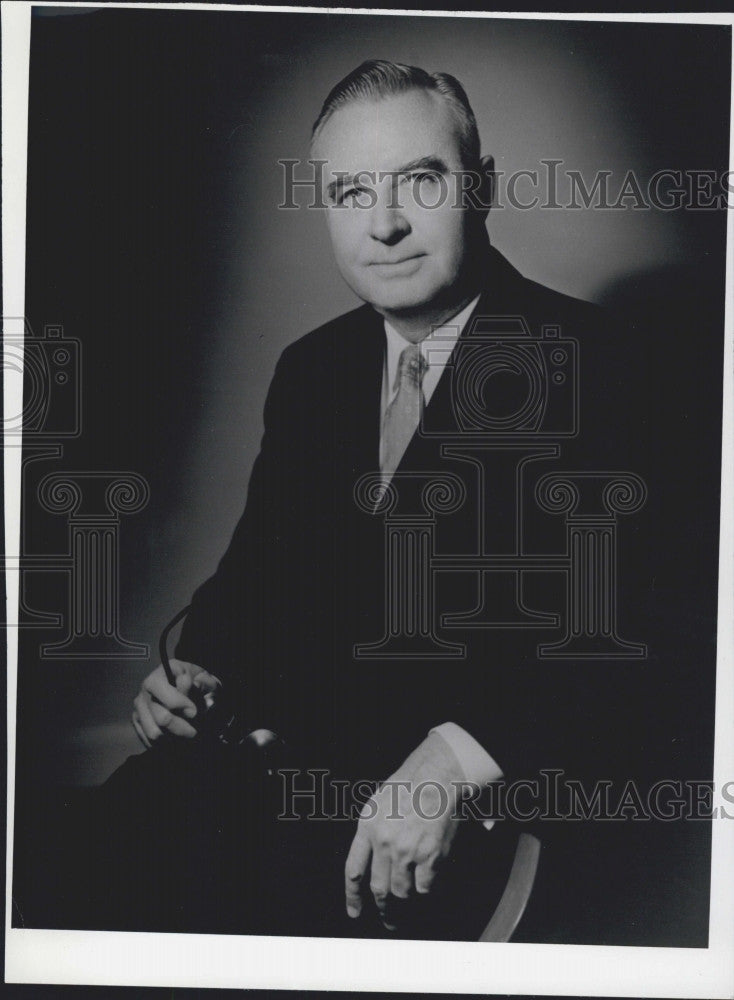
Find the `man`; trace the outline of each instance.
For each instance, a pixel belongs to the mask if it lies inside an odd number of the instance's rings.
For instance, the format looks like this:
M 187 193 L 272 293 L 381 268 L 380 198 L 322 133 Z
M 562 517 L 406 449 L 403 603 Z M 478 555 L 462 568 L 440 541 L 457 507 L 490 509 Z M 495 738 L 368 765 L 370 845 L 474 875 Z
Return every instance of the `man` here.
M 196 737 L 206 693 L 214 702 L 227 696 L 250 731 L 267 730 L 286 742 L 301 791 L 314 782 L 305 769 L 323 769 L 331 779 L 389 781 L 367 801 L 357 826 L 332 823 L 319 879 L 329 881 L 328 864 L 343 864 L 343 900 L 354 934 L 372 899 L 386 928 L 400 925 L 400 901 L 429 903 L 442 862 L 454 858 L 460 799 L 501 780 L 530 779 L 542 768 L 566 768 L 583 777 L 611 776 L 633 763 L 643 717 L 649 721 L 651 669 L 642 683 L 638 665 L 619 659 L 614 664 L 539 659 L 538 645 L 562 604 L 563 584 L 547 572 L 512 575 L 514 611 L 503 619 L 509 576 L 465 568 L 436 579 L 435 607 L 459 623 L 442 640 L 462 655 L 435 656 L 431 624 L 425 652 L 368 654 L 384 633 L 394 562 L 385 542 L 390 513 L 425 520 L 425 487 L 436 476 L 463 498 L 435 519 L 436 552 L 471 554 L 479 525 L 498 553 L 515 551 L 506 542 L 533 521 L 526 498 L 509 499 L 503 487 L 511 465 L 521 490 L 534 489 L 544 474 L 564 469 L 597 469 L 600 430 L 608 424 L 611 399 L 617 402 L 616 434 L 605 440 L 604 468 L 635 471 L 647 445 L 624 402 L 636 387 L 625 373 L 623 332 L 611 339 L 600 310 L 527 281 L 489 244 L 485 224 L 492 186 L 492 160 L 481 156 L 476 123 L 463 87 L 452 77 L 376 60 L 358 67 L 331 91 L 314 126 L 312 157 L 323 164 L 323 197 L 335 258 L 343 278 L 365 304 L 288 346 L 278 364 L 265 405 L 265 435 L 252 473 L 245 510 L 215 575 L 196 591 L 172 664 L 175 688 L 160 666 L 146 678 L 135 701 L 132 723 L 145 746 L 156 750 L 132 765 L 134 773 L 159 771 L 148 796 L 173 803 L 175 781 L 160 761 L 170 753 L 221 793 L 228 781 Z M 582 348 L 581 434 L 565 431 L 562 465 L 558 447 L 489 448 L 489 459 L 461 453 L 462 426 L 456 408 L 457 360 L 478 319 L 518 320 L 536 345 L 549 328 Z M 489 383 L 512 408 L 521 376 L 509 363 Z M 498 830 L 486 831 L 473 819 L 473 834 L 490 859 Z M 563 540 L 563 524 L 536 513 L 536 528 Z M 499 610 L 489 625 L 467 612 L 483 603 Z M 240 809 L 251 810 L 255 786 L 248 770 Z M 481 389 L 479 403 L 502 417 L 502 404 Z M 370 475 L 388 490 L 388 504 L 377 489 L 363 500 Z M 408 601 L 416 582 L 402 577 L 397 599 Z M 644 551 L 628 557 L 645 583 Z M 428 590 L 418 595 L 416 607 L 434 599 Z M 526 604 L 540 610 L 512 620 Z M 285 879 L 284 891 L 305 892 Z M 301 823 L 291 843 L 307 836 Z M 547 537 L 536 551 L 553 552 Z

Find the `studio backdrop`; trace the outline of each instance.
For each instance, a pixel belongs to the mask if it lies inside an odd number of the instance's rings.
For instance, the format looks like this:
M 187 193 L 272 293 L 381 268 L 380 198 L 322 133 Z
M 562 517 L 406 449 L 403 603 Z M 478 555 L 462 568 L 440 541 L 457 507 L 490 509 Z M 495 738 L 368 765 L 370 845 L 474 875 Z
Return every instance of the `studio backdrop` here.
M 700 708 L 702 777 L 711 762 L 724 282 L 731 38 L 728 27 L 301 13 L 37 8 L 32 17 L 27 215 L 26 402 L 23 481 L 22 596 L 17 725 L 18 789 L 98 785 L 130 754 L 141 750 L 128 717 L 141 680 L 157 664 L 159 631 L 215 568 L 241 512 L 262 432 L 262 404 L 279 354 L 302 334 L 358 304 L 335 268 L 322 210 L 311 209 L 309 138 L 322 101 L 335 82 L 366 58 L 384 58 L 453 74 L 462 81 L 476 114 L 484 153 L 494 156 L 497 189 L 487 225 L 491 241 L 523 275 L 575 297 L 626 310 L 642 336 L 662 315 L 687 318 L 664 337 L 650 383 L 673 377 L 682 420 L 700 432 L 700 469 L 681 469 L 678 505 L 682 537 L 698 554 L 692 588 L 706 597 L 711 615 L 690 625 L 704 640 Z M 100 587 L 100 565 L 108 575 L 106 644 L 96 641 L 100 623 L 80 618 L 86 588 Z M 44 403 L 34 408 L 35 377 L 49 389 Z M 701 469 L 707 490 L 696 493 Z

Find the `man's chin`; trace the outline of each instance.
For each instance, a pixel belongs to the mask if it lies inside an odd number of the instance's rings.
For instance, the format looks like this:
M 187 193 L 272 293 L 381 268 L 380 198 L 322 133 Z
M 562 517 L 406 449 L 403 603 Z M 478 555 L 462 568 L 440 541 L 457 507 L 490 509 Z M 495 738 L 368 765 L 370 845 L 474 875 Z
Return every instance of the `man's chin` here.
M 428 289 L 408 280 L 402 281 L 391 279 L 387 281 L 381 281 L 371 282 L 369 287 L 365 288 L 363 298 L 379 311 L 392 313 L 397 315 L 417 313 L 429 308 L 431 302 L 435 295 Z

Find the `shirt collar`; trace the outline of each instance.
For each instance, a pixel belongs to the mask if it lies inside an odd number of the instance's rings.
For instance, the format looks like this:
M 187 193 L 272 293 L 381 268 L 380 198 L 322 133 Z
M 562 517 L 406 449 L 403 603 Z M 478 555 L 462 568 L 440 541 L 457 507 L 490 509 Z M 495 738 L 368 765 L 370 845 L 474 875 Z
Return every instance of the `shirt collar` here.
M 425 399 L 428 402 L 449 359 L 455 345 L 480 298 L 480 293 L 466 306 L 446 323 L 433 329 L 420 343 L 421 352 L 428 365 L 422 382 Z M 395 392 L 400 355 L 410 343 L 385 319 L 384 324 L 387 348 L 383 396 L 389 400 Z

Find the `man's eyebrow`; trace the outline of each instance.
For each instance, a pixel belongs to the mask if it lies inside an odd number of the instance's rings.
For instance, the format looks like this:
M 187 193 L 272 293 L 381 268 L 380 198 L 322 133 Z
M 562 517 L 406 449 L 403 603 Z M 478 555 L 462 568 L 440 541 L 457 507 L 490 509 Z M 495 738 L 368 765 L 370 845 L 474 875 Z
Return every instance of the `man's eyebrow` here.
M 438 173 L 448 173 L 448 167 L 444 161 L 439 157 L 435 155 L 428 155 L 413 160 L 394 170 L 381 172 L 383 176 L 409 174 L 421 170 L 432 171 Z
M 339 172 L 334 180 L 327 185 L 326 192 L 328 197 L 333 200 L 337 194 L 354 183 L 355 177 L 366 176 L 376 177 L 380 179 L 391 176 L 397 177 L 421 170 L 430 171 L 443 174 L 448 173 L 448 167 L 442 159 L 435 155 L 427 155 L 413 160 L 395 169 L 382 171 L 359 171 L 354 175 Z

